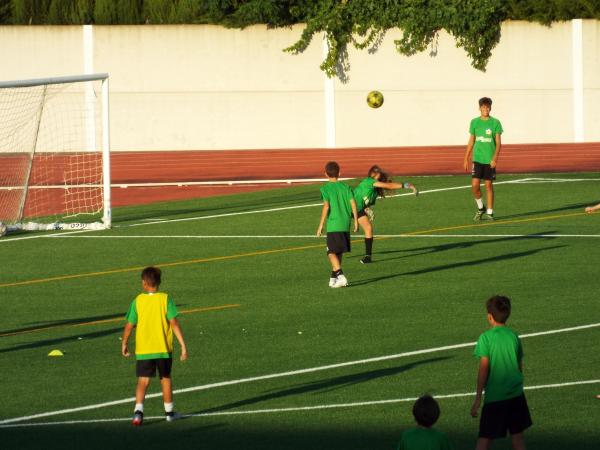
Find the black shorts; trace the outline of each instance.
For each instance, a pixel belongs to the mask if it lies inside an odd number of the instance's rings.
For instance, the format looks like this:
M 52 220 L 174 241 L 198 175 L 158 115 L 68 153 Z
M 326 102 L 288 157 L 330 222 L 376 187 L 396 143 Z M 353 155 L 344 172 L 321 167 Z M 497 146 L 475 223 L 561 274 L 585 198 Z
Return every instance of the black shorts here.
M 472 178 L 488 180 L 492 181 L 496 179 L 496 168 L 491 168 L 490 164 L 482 164 L 477 162 L 473 162 L 472 169 Z
M 172 358 L 160 358 L 156 359 L 137 360 L 136 365 L 136 377 L 155 377 L 157 369 L 160 379 L 165 378 L 170 378 L 171 372 L 172 362 Z
M 511 399 L 484 404 L 481 414 L 479 434 L 480 438 L 496 439 L 505 437 L 508 430 L 511 435 L 521 433 L 532 425 L 530 414 L 524 394 Z
M 367 216 L 366 211 L 365 213 L 365 209 L 361 209 L 357 214 L 357 218 L 359 218 Z
M 327 253 L 341 254 L 351 251 L 350 232 L 327 232 Z

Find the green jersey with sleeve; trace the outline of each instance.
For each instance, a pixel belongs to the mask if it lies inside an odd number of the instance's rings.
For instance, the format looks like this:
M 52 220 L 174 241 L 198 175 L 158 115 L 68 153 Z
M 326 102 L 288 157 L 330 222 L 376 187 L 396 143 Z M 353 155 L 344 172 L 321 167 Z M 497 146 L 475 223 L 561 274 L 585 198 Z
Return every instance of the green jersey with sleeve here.
M 496 151 L 496 135 L 501 135 L 503 131 L 502 125 L 499 120 L 491 116 L 487 120 L 483 120 L 480 116 L 471 120 L 469 130 L 470 134 L 475 136 L 475 140 L 473 152 L 473 161 L 483 164 L 490 164 Z
M 517 397 L 523 394 L 523 375 L 519 367 L 523 357 L 523 352 L 521 342 L 517 334 L 506 326 L 496 326 L 481 334 L 477 342 L 474 352 L 475 357 L 489 357 L 489 373 L 485 388 L 485 398 L 484 403 L 488 403 L 505 400 Z
M 321 199 L 329 203 L 329 208 L 326 226 L 326 232 L 349 232 L 352 213 L 351 202 L 353 199 L 353 194 L 351 188 L 342 182 L 337 181 L 335 182 L 329 182 L 320 188 Z
M 136 326 L 135 338 L 136 344 L 135 352 L 137 360 L 165 358 L 170 358 L 173 351 L 173 333 L 170 324 L 170 320 L 176 318 L 178 314 L 174 301 L 166 293 L 156 292 L 139 294 L 132 302 L 125 319 L 131 324 Z
M 454 450 L 454 447 L 445 434 L 433 428 L 424 428 L 418 427 L 407 430 L 403 432 L 397 448 L 399 450 Z
M 377 193 L 375 189 L 374 184 L 378 181 L 373 178 L 367 177 L 361 181 L 359 185 L 354 189 L 354 197 L 357 206 L 357 210 L 360 211 L 375 204 L 377 197 Z

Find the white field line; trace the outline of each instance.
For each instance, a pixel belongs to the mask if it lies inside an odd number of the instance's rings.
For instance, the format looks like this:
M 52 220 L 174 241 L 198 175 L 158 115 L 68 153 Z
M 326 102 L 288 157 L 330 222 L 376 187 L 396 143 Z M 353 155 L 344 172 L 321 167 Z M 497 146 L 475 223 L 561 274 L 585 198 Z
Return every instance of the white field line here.
M 321 206 L 323 203 L 313 203 L 311 204 L 301 205 L 240 212 L 228 213 L 205 216 L 199 216 L 177 219 L 167 219 L 151 220 L 145 219 L 141 222 L 122 226 L 115 226 L 114 228 L 143 226 L 146 225 L 202 220 L 243 215 L 276 212 L 304 208 Z M 24 240 L 63 236 L 67 235 L 89 233 L 97 230 L 79 230 L 75 231 L 47 234 L 38 234 L 31 236 L 26 236 L 4 239 L 0 239 L 0 244 Z M 508 184 L 516 184 L 526 182 L 533 180 L 550 181 L 560 179 L 528 178 L 523 179 L 509 180 L 495 183 L 495 185 Z M 459 186 L 421 191 L 420 194 L 424 194 L 448 191 L 462 189 L 467 189 L 471 187 L 469 184 L 465 186 Z M 589 179 L 581 178 L 579 179 L 565 179 L 565 182 L 594 181 L 600 181 L 600 179 Z M 393 198 L 414 195 L 411 193 L 404 193 L 400 194 L 392 195 L 386 198 Z
M 359 407 L 411 402 L 417 400 L 417 397 L 408 397 L 403 398 L 367 401 L 314 405 L 312 406 L 277 408 L 235 411 L 220 411 L 207 413 L 185 414 L 181 416 L 185 418 L 200 417 L 250 415 L 289 412 L 300 412 L 320 410 Z M 81 420 L 59 421 L 50 422 L 22 423 L 0 425 L 0 429 L 5 428 L 15 428 L 81 424 L 130 421 L 131 417 L 123 418 L 87 419 Z M 600 379 L 595 379 L 551 384 L 528 386 L 524 387 L 525 390 L 534 390 L 551 389 L 600 383 Z M 475 396 L 475 392 L 461 393 L 435 395 L 436 400 L 447 399 Z M 164 416 L 148 416 L 144 420 L 164 420 Z
M 274 184 L 288 184 L 307 183 L 326 182 L 327 178 L 302 178 L 300 179 L 282 179 L 260 180 L 239 180 L 191 181 L 159 182 L 137 183 L 115 183 L 111 184 L 111 188 L 148 187 L 165 187 L 174 186 L 178 187 L 197 186 L 235 186 Z M 77 184 L 73 185 L 65 184 L 55 184 L 53 185 L 33 185 L 26 187 L 29 189 L 62 189 L 93 188 L 102 188 L 103 184 Z M 0 190 L 23 190 L 24 186 L 1 186 Z M 340 178 L 341 181 L 351 180 L 353 178 Z
M 178 394 L 205 390 L 263 380 L 286 377 L 356 365 L 360 365 L 438 352 L 475 346 L 476 342 L 465 343 L 431 348 L 358 360 L 277 373 L 253 377 L 244 378 L 179 389 L 173 391 L 174 394 Z M 19 422 L 28 421 L 40 418 L 65 414 L 113 406 L 132 402 L 136 399 L 132 397 L 102 403 L 42 413 L 8 419 L 0 420 L 0 425 Z M 525 338 L 556 334 L 600 327 L 600 323 L 589 324 L 520 335 L 520 338 Z M 154 398 L 162 396 L 162 393 L 154 393 L 146 396 L 146 398 Z
M 324 236 L 308 235 L 131 235 L 111 236 L 103 235 L 99 236 L 95 235 L 68 235 L 61 234 L 50 236 L 54 238 L 76 238 L 99 239 L 276 239 L 280 238 L 291 239 L 324 239 Z M 409 234 L 384 234 L 380 235 L 375 235 L 375 238 L 475 238 L 600 238 L 600 234 L 498 234 L 421 234 L 417 235 Z

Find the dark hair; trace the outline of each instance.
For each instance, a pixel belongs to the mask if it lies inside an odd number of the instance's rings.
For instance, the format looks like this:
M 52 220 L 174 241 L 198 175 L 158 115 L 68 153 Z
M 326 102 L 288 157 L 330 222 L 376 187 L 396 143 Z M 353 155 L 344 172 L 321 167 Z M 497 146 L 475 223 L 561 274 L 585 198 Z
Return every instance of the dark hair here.
M 413 404 L 413 415 L 417 423 L 422 426 L 429 428 L 436 423 L 440 415 L 440 409 L 436 400 L 430 395 L 423 395 Z
M 147 267 L 142 271 L 141 276 L 142 280 L 146 282 L 150 287 L 158 288 L 161 282 L 161 270 L 156 267 Z
M 334 161 L 331 161 L 327 163 L 325 167 L 325 171 L 328 176 L 332 178 L 336 178 L 339 176 L 340 168 L 338 163 Z
M 511 311 L 511 303 L 509 298 L 504 296 L 496 295 L 487 300 L 486 304 L 487 310 L 493 317 L 496 322 L 503 324 L 507 321 L 510 315 Z
M 486 105 L 491 108 L 492 106 L 492 99 L 488 97 L 481 97 L 478 102 L 480 107 L 484 105 Z
M 392 182 L 392 179 L 388 173 L 384 171 L 381 167 L 377 165 L 373 165 L 368 172 L 368 177 L 372 177 L 372 175 L 377 174 L 381 174 L 378 181 L 383 183 Z M 385 197 L 386 191 L 384 188 L 375 188 L 375 192 L 377 193 L 378 197 Z

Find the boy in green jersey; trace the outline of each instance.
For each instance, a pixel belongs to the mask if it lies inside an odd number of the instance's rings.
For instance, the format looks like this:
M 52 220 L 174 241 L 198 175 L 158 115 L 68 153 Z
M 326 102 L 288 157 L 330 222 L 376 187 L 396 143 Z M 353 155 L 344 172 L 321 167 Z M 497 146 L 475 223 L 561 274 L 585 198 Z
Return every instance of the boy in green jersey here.
M 493 211 L 494 199 L 493 182 L 496 178 L 496 169 L 501 147 L 501 135 L 503 131 L 500 121 L 490 115 L 492 100 L 486 96 L 479 100 L 480 117 L 471 120 L 469 129 L 470 137 L 464 159 L 464 168 L 467 172 L 471 169 L 472 177 L 472 190 L 478 210 L 474 217 L 474 221 L 480 221 L 482 216 L 493 221 Z M 480 186 L 482 178 L 485 182 L 488 203 L 487 210 L 483 203 Z
M 433 397 L 426 395 L 421 397 L 414 403 L 413 410 L 413 415 L 417 423 L 417 427 L 409 429 L 403 432 L 398 446 L 398 450 L 454 450 L 454 447 L 445 434 L 431 427 L 437 422 L 440 415 L 439 405 Z
M 477 417 L 482 397 L 482 393 L 485 387 L 485 399 L 481 415 L 477 450 L 488 450 L 494 439 L 504 438 L 508 430 L 511 434 L 513 450 L 522 450 L 526 449 L 523 434 L 524 430 L 530 427 L 532 423 L 523 388 L 522 358 L 523 352 L 520 340 L 516 333 L 507 327 L 506 323 L 511 311 L 511 304 L 509 298 L 502 296 L 494 296 L 487 301 L 487 319 L 492 328 L 480 335 L 474 353 L 480 360 L 477 381 L 476 397 L 471 409 L 471 417 Z
M 323 206 L 319 225 L 317 231 L 317 236 L 321 236 L 326 220 L 327 240 L 327 253 L 332 269 L 329 285 L 332 289 L 347 286 L 348 282 L 341 268 L 342 254 L 351 251 L 350 232 L 351 216 L 354 220 L 354 232 L 358 231 L 358 223 L 356 203 L 353 197 L 351 188 L 347 185 L 338 181 L 340 170 L 339 165 L 332 161 L 326 164 L 325 172 L 329 182 L 320 189 Z
M 362 264 L 372 263 L 373 227 L 373 219 L 374 215 L 371 208 L 375 203 L 378 197 L 385 197 L 384 190 L 405 189 L 411 189 L 415 195 L 418 195 L 418 191 L 414 185 L 408 182 L 400 183 L 396 183 L 392 182 L 388 174 L 382 170 L 379 166 L 373 165 L 369 170 L 367 178 L 363 179 L 360 183 L 354 190 L 354 198 L 357 204 L 358 216 L 358 222 L 365 235 L 365 255 L 360 261 Z
M 136 329 L 136 373 L 138 380 L 136 391 L 136 402 L 132 424 L 139 427 L 143 421 L 145 395 L 151 379 L 158 372 L 162 389 L 166 421 L 172 421 L 177 419 L 181 416 L 173 411 L 171 374 L 173 345 L 173 335 L 175 335 L 181 347 L 180 360 L 187 360 L 187 351 L 180 326 L 176 318 L 178 314 L 174 302 L 166 293 L 158 292 L 161 280 L 161 272 L 159 268 L 153 267 L 147 267 L 141 273 L 143 293 L 138 295 L 131 305 L 127 315 L 122 340 L 122 355 L 129 358 L 128 341 L 134 328 Z

